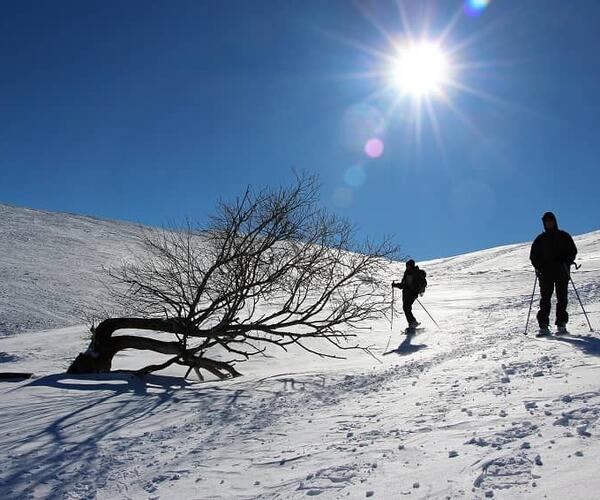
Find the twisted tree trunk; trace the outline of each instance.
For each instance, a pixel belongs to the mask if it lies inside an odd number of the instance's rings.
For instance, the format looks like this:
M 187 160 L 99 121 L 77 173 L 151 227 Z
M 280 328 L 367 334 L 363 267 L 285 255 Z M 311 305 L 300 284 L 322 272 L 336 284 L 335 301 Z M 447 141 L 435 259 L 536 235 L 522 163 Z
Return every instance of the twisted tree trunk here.
M 121 329 L 137 329 L 175 333 L 180 333 L 181 325 L 175 321 L 161 319 L 125 318 L 110 318 L 100 323 L 97 327 L 92 329 L 93 336 L 88 349 L 84 352 L 79 354 L 67 370 L 70 374 L 108 372 L 111 370 L 113 357 L 121 350 L 128 349 L 149 350 L 165 354 L 182 355 L 184 351 L 181 344 L 175 341 L 171 342 L 161 341 L 138 336 L 123 335 L 113 337 L 114 332 Z
M 126 349 L 149 350 L 155 352 L 175 356 L 162 365 L 151 365 L 140 369 L 135 373 L 143 374 L 162 369 L 174 363 L 194 369 L 201 380 L 200 369 L 206 370 L 221 379 L 229 377 L 236 377 L 241 375 L 231 364 L 203 357 L 192 350 L 186 350 L 184 344 L 178 341 L 167 342 L 140 336 L 125 335 L 113 336 L 114 332 L 121 329 L 131 329 L 146 330 L 176 334 L 183 334 L 183 324 L 179 321 L 156 318 L 152 319 L 136 318 L 111 318 L 101 322 L 97 327 L 92 330 L 93 335 L 88 349 L 84 352 L 79 354 L 67 370 L 69 374 L 99 373 L 110 372 L 114 356 L 119 352 Z

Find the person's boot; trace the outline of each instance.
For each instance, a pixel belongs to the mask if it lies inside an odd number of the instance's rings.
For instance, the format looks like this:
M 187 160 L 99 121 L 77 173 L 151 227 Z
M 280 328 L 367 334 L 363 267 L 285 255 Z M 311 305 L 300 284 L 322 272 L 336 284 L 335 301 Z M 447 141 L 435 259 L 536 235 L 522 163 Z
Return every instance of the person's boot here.
M 551 332 L 548 326 L 540 326 L 538 333 L 537 332 L 536 337 L 542 337 L 551 335 Z
M 567 329 L 565 324 L 558 324 L 557 326 L 557 330 L 556 334 L 559 335 L 564 335 L 568 333 Z

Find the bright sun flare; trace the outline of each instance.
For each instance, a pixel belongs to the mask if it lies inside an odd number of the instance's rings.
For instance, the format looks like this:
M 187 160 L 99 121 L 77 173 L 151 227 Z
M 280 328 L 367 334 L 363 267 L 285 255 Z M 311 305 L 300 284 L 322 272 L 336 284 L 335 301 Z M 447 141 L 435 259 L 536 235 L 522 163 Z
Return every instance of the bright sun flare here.
M 397 59 L 393 62 L 392 71 L 392 78 L 395 85 L 404 93 L 417 98 L 424 97 L 441 92 L 443 85 L 448 80 L 448 62 L 446 56 L 437 44 L 430 42 L 423 42 L 400 49 Z
M 445 111 L 444 116 L 454 115 L 475 134 L 479 134 L 478 128 L 462 110 L 456 100 L 459 95 L 467 94 L 495 105 L 505 105 L 501 99 L 470 83 L 470 78 L 482 68 L 495 68 L 494 60 L 468 60 L 470 46 L 482 40 L 482 34 L 475 32 L 465 39 L 455 29 L 465 13 L 472 17 L 480 14 L 491 0 L 465 0 L 465 6 L 461 5 L 444 27 L 428 16 L 420 26 L 411 26 L 410 13 L 404 7 L 405 0 L 396 0 L 400 16 L 400 25 L 390 33 L 383 27 L 388 25 L 380 21 L 374 11 L 366 7 L 360 10 L 380 33 L 386 44 L 378 42 L 376 46 L 370 46 L 353 39 L 340 38 L 369 56 L 368 63 L 363 69 L 346 75 L 351 78 L 374 81 L 374 89 L 361 104 L 361 114 L 365 112 L 366 120 L 358 120 L 364 129 L 369 130 L 364 151 L 368 158 L 377 158 L 384 153 L 384 135 L 393 123 L 404 128 L 397 140 L 403 140 L 407 155 L 420 149 L 426 136 L 433 137 L 445 160 L 446 156 L 443 138 L 445 124 L 436 112 L 441 105 Z M 438 29 L 433 32 L 427 28 L 433 23 Z

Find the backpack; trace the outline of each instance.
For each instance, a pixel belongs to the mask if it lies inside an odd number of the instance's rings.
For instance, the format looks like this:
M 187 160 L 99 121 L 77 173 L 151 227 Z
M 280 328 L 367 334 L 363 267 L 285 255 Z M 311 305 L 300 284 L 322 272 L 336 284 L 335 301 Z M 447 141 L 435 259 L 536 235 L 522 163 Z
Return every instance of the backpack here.
M 427 286 L 426 272 L 422 269 L 418 269 L 416 275 L 416 288 L 418 292 L 421 297 L 423 295 Z

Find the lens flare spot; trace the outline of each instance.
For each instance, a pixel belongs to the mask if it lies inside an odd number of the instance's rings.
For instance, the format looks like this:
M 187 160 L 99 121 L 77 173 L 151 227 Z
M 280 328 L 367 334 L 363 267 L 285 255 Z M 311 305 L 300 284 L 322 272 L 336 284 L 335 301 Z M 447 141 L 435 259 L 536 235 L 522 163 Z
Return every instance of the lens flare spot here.
M 476 16 L 482 13 L 484 9 L 488 6 L 491 0 L 465 0 L 465 9 L 466 13 L 472 16 Z
M 358 165 L 356 165 L 351 167 L 346 171 L 344 175 L 344 179 L 347 184 L 352 187 L 357 187 L 361 186 L 364 182 L 366 178 L 366 174 L 363 167 Z
M 367 141 L 365 145 L 364 150 L 367 156 L 371 158 L 378 158 L 382 156 L 384 149 L 384 144 L 382 140 L 377 138 L 372 138 Z

